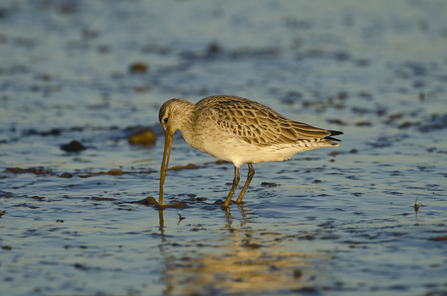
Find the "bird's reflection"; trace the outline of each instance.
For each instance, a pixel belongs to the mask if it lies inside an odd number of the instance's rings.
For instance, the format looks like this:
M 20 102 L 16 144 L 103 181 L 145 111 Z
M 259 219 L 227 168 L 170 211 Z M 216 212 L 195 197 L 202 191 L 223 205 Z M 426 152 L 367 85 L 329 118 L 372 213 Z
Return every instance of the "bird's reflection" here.
M 299 289 L 309 284 L 309 279 L 317 273 L 316 269 L 309 266 L 310 259 L 315 260 L 328 260 L 323 256 L 310 255 L 300 252 L 286 250 L 282 242 L 286 240 L 286 234 L 270 231 L 265 228 L 261 231 L 252 227 L 253 211 L 243 204 L 236 207 L 222 208 L 225 226 L 215 231 L 206 230 L 210 232 L 205 239 L 197 239 L 201 236 L 194 236 L 187 240 L 179 241 L 172 234 L 166 236 L 163 215 L 164 209 L 159 209 L 159 228 L 161 236 L 160 252 L 164 260 L 164 266 L 160 280 L 165 283 L 164 295 L 186 295 L 197 294 L 204 295 L 217 292 L 232 293 L 264 292 L 288 289 Z
M 159 227 L 160 233 L 163 237 L 164 233 L 164 222 L 163 211 L 164 211 L 163 209 L 159 209 L 158 211 L 159 215 Z

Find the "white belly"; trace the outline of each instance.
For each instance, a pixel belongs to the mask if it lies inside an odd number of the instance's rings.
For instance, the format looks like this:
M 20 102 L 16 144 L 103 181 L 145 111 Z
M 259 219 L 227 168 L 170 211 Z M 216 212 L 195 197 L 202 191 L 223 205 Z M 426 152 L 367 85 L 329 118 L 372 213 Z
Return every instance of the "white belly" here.
M 215 125 L 207 126 L 203 125 L 196 128 L 194 133 L 181 132 L 186 142 L 193 147 L 203 152 L 205 152 L 219 159 L 231 162 L 238 168 L 245 163 L 256 163 L 274 161 L 282 161 L 291 158 L 294 154 L 323 147 L 337 146 L 339 145 L 323 139 L 300 140 L 295 143 L 287 144 L 266 145 L 258 144 L 249 144 L 233 133 L 224 131 Z
M 321 145 L 324 143 L 312 143 L 311 141 L 294 144 L 270 145 L 262 145 L 250 144 L 237 138 L 231 134 L 224 135 L 220 133 L 220 137 L 211 136 L 201 140 L 196 139 L 192 142 L 191 139 L 185 139 L 191 146 L 203 152 L 205 152 L 219 159 L 231 162 L 237 167 L 239 167 L 243 164 L 248 163 L 255 163 L 274 161 L 281 161 L 289 159 L 295 154 L 304 151 L 311 150 L 331 145 Z

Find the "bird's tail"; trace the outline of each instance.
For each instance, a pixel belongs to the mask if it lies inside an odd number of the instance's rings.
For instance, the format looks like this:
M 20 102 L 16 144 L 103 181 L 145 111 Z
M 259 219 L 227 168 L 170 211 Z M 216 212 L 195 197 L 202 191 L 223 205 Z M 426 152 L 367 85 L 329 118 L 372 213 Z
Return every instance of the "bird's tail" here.
M 340 131 L 331 130 L 327 130 L 330 132 L 330 136 L 325 137 L 325 139 L 336 141 L 342 141 L 339 139 L 331 137 L 333 136 L 341 135 L 344 133 Z

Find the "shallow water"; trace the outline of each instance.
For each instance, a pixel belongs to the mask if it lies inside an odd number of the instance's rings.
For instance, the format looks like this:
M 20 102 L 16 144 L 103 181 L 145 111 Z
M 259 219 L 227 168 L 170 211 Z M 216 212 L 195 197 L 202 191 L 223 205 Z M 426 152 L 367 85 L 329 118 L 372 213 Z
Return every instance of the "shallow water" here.
M 447 52 L 446 1 L 257 1 L 196 1 L 13 1 L 0 3 L 0 246 L 0 282 L 4 295 L 433 295 L 447 295 L 447 204 L 446 200 Z M 191 148 L 176 132 L 169 166 L 195 164 L 195 169 L 169 170 L 165 184 L 166 203 L 179 205 L 162 210 L 138 202 L 149 196 L 158 198 L 159 171 L 163 150 L 163 132 L 158 123 L 158 109 L 164 101 L 177 96 L 195 102 L 204 97 L 218 94 L 238 95 L 264 103 L 289 118 L 325 128 L 344 131 L 340 147 L 299 153 L 288 161 L 255 165 L 256 174 L 242 203 L 224 210 L 214 202 L 226 198 L 233 176 L 233 166 Z M 154 146 L 129 146 L 128 137 L 140 127 L 152 128 L 158 137 Z M 60 146 L 78 139 L 87 149 L 77 153 L 63 151 Z M 146 73 L 129 70 L 137 62 L 147 65 Z M 245 165 L 241 170 L 241 188 L 248 170 Z M 123 174 L 106 173 L 120 168 Z

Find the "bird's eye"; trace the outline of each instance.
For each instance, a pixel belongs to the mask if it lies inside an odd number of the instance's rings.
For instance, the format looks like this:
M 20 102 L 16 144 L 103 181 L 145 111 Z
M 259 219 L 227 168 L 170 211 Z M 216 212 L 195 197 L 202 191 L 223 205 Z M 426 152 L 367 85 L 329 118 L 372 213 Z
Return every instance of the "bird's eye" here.
M 164 119 L 164 123 L 166 123 L 170 120 L 167 118 L 166 118 Z

